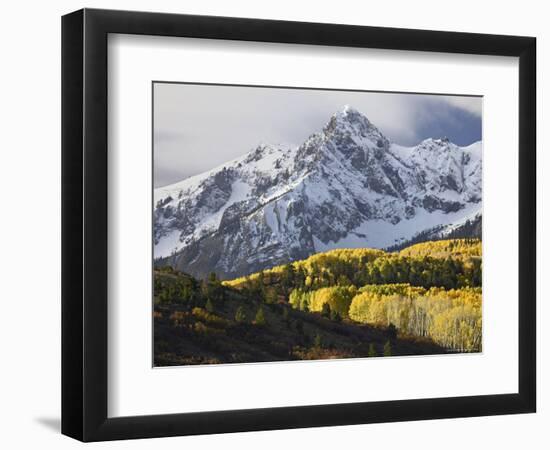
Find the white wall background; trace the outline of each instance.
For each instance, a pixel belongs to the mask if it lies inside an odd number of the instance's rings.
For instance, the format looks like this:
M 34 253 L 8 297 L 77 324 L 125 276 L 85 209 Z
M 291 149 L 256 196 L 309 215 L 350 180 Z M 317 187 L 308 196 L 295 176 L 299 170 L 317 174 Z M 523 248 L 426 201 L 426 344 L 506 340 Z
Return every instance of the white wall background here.
M 0 19 L 0 87 L 0 130 L 1 136 L 0 191 L 2 210 L 0 225 L 1 276 L 0 351 L 2 366 L 0 373 L 0 445 L 4 448 L 74 448 L 82 445 L 59 434 L 60 392 L 60 15 L 82 7 L 150 10 L 171 12 L 357 24 L 536 36 L 538 40 L 538 68 L 539 230 L 549 225 L 548 208 L 543 209 L 543 199 L 549 196 L 550 183 L 542 180 L 544 168 L 550 169 L 550 157 L 542 150 L 550 138 L 543 110 L 550 102 L 547 86 L 550 67 L 550 36 L 544 2 L 534 0 L 486 2 L 466 0 L 451 3 L 434 0 L 358 2 L 352 0 L 328 1 L 283 0 L 264 2 L 249 0 L 206 0 L 192 2 L 125 0 L 75 2 L 61 0 L 52 2 L 23 1 L 4 3 Z M 329 449 L 345 445 L 408 449 L 523 448 L 545 448 L 550 442 L 550 391 L 544 381 L 550 375 L 547 345 L 550 340 L 550 328 L 541 329 L 550 309 L 542 300 L 549 289 L 539 282 L 539 412 L 535 415 L 511 416 L 342 427 L 134 441 L 96 444 L 94 448 L 178 448 L 182 446 L 197 448 L 298 448 L 306 446 Z M 543 278 L 547 266 L 540 255 L 550 251 L 549 240 L 539 233 L 539 278 Z

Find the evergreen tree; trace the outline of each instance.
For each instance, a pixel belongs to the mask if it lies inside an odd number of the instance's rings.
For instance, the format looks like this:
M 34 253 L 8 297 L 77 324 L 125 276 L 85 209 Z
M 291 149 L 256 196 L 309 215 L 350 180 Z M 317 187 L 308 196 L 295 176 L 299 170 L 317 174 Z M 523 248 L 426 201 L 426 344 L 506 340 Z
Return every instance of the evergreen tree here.
M 317 333 L 314 339 L 314 346 L 317 348 L 322 348 L 322 344 L 323 344 L 321 335 L 318 333 Z
M 263 326 L 267 323 L 264 312 L 262 307 L 260 307 L 257 312 L 255 318 L 255 324 L 261 326 Z
M 305 284 L 306 276 L 306 272 L 303 268 L 299 268 L 296 272 L 295 279 L 295 285 L 299 288 L 303 288 Z
M 374 345 L 375 344 L 371 343 L 369 344 L 368 357 L 374 357 L 378 356 Z
M 254 289 L 254 283 L 253 283 L 251 278 L 250 275 L 246 275 L 244 278 L 244 285 L 246 289 L 249 293 L 253 293 Z
M 278 299 L 278 295 L 276 289 L 270 287 L 268 288 L 264 288 L 263 297 L 266 303 L 271 304 L 276 303 Z
M 206 297 L 216 304 L 220 304 L 224 299 L 224 290 L 222 285 L 215 272 L 211 272 L 206 279 L 201 282 L 201 290 L 204 297 Z
M 215 308 L 214 309 L 214 305 L 211 299 L 209 298 L 208 298 L 206 303 L 205 308 L 208 312 L 213 313 Z
M 263 270 L 261 270 L 258 274 L 258 276 L 256 282 L 256 287 L 257 293 L 260 297 L 265 299 L 266 298 L 265 285 L 265 275 Z
M 294 287 L 295 279 L 296 272 L 293 264 L 288 262 L 283 268 L 281 276 L 281 283 L 283 288 L 286 292 Z
M 338 277 L 338 282 L 336 283 L 340 286 L 348 286 L 352 283 L 351 282 L 347 276 L 343 274 L 342 274 Z
M 283 320 L 286 322 L 288 322 L 289 319 L 289 315 L 288 308 L 284 306 L 283 309 Z
M 396 326 L 392 323 L 391 322 L 387 328 L 387 333 L 390 340 L 395 340 L 397 337 L 397 330 Z
M 369 274 L 370 276 L 371 283 L 376 284 L 381 284 L 382 282 L 382 278 L 380 272 L 380 271 L 377 266 L 371 266 L 371 270 Z
M 331 310 L 330 313 L 330 318 L 332 321 L 339 322 L 341 321 L 341 317 L 339 313 L 335 310 Z
M 330 318 L 331 314 L 331 309 L 329 304 L 328 303 L 324 303 L 322 307 L 321 314 L 323 317 Z
M 240 305 L 236 312 L 235 317 L 235 321 L 240 324 L 245 323 L 246 321 L 246 314 L 244 308 L 241 306 Z
M 218 282 L 218 280 L 217 276 L 215 272 L 210 272 L 209 276 L 208 277 L 208 281 L 213 284 Z

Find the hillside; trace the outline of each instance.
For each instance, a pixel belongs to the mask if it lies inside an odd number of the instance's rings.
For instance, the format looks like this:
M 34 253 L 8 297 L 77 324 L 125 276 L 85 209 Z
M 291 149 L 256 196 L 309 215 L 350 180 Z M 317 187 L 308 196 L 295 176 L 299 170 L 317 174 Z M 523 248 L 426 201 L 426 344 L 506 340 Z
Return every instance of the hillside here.
M 374 249 L 340 249 L 314 255 L 306 259 L 232 280 L 221 282 L 214 273 L 202 281 L 170 268 L 155 269 L 155 365 L 170 365 L 361 357 L 370 356 L 426 354 L 453 352 L 475 352 L 481 350 L 481 241 L 473 239 L 458 239 L 417 244 L 401 251 L 392 253 Z
M 480 239 L 475 239 L 469 238 L 467 239 L 457 239 L 432 241 L 414 244 L 405 248 L 399 252 L 399 256 L 420 257 L 445 258 L 450 257 L 456 259 L 466 260 L 472 258 L 482 258 L 482 243 Z
M 155 271 L 154 348 L 154 366 L 226 363 L 232 363 L 345 358 L 392 355 L 411 355 L 445 353 L 445 349 L 426 339 L 410 337 L 396 337 L 395 330 L 391 327 L 360 325 L 314 313 L 297 310 L 285 302 L 268 303 L 260 296 L 244 293 L 213 283 L 203 285 L 188 275 L 166 271 Z
M 479 227 L 471 224 L 481 219 L 482 144 L 477 142 L 465 147 L 458 146 L 446 139 L 427 139 L 412 147 L 404 147 L 393 143 L 362 113 L 348 106 L 332 115 L 323 130 L 316 130 L 303 144 L 293 147 L 262 144 L 235 159 L 201 174 L 155 190 L 154 227 L 155 266 L 171 265 L 200 279 L 215 271 L 221 279 L 230 279 L 293 261 L 305 259 L 314 254 L 337 248 L 385 248 L 401 246 L 405 243 L 449 237 L 471 237 Z
M 281 286 L 289 283 L 288 278 L 292 278 L 293 287 L 304 287 L 310 289 L 325 287 L 337 284 L 351 284 L 358 286 L 369 284 L 408 283 L 414 286 L 456 288 L 481 285 L 481 239 L 454 239 L 452 240 L 431 241 L 413 245 L 398 252 L 388 252 L 376 249 L 338 249 L 316 254 L 305 259 L 231 280 L 223 281 L 224 285 L 241 289 L 261 278 L 267 286 Z
M 388 251 L 397 251 L 413 245 L 414 244 L 429 241 L 456 239 L 482 239 L 482 216 L 480 212 L 474 215 L 466 218 L 462 221 L 453 224 L 436 226 L 430 229 L 423 230 L 414 235 L 411 239 L 403 241 L 385 248 Z

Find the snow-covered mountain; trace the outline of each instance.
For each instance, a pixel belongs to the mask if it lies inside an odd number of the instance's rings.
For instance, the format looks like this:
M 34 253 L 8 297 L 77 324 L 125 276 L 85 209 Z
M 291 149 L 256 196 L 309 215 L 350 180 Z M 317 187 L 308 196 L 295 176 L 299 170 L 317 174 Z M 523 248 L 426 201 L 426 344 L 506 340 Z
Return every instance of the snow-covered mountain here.
M 428 139 L 413 147 L 405 147 L 392 143 L 363 114 L 347 106 L 332 116 L 323 130 L 311 136 L 298 147 L 261 145 L 244 155 L 212 170 L 155 190 L 154 231 L 154 258 L 175 265 L 181 270 L 201 277 L 213 271 L 223 278 L 235 277 L 309 256 L 314 253 L 334 248 L 367 247 L 384 248 L 398 245 L 428 230 L 451 230 L 481 215 L 482 181 L 482 146 L 480 141 L 462 148 L 444 139 Z

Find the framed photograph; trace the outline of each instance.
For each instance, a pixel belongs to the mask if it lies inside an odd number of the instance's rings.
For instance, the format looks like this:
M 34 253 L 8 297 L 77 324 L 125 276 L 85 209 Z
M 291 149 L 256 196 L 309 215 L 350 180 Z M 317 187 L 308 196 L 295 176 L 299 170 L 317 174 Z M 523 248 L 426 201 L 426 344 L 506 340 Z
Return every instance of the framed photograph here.
M 93 441 L 535 412 L 536 398 L 536 195 L 535 38 L 231 18 L 84 9 L 62 17 L 62 174 L 63 178 L 62 433 L 83 441 Z

